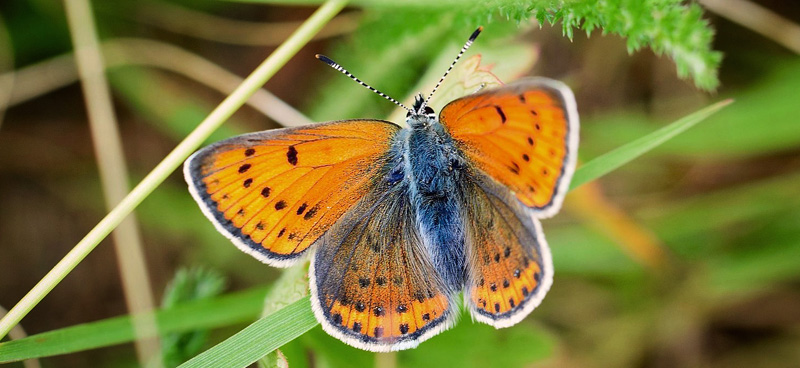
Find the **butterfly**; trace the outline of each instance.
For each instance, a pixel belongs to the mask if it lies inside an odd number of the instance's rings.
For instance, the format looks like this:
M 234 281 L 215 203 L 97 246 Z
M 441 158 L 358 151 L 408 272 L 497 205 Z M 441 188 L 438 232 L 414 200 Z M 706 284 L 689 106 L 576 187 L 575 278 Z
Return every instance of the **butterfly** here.
M 579 125 L 575 99 L 570 89 L 563 83 L 543 78 L 529 78 L 453 100 L 437 116 L 427 102 L 447 75 L 442 77 L 427 99 L 418 94 L 411 109 L 367 85 L 325 56 L 317 57 L 368 88 L 408 110 L 405 128 L 388 121 L 366 119 L 338 121 L 245 134 L 218 142 L 195 152 L 186 162 L 183 169 L 191 193 L 216 228 L 243 251 L 272 266 L 287 267 L 312 254 L 309 270 L 312 310 L 326 332 L 350 345 L 375 352 L 407 349 L 454 325 L 459 311 L 459 295 L 475 320 L 500 328 L 515 325 L 540 304 L 552 283 L 553 265 L 539 219 L 554 215 L 560 208 L 576 165 Z M 458 54 L 449 71 L 483 29 L 478 27 Z

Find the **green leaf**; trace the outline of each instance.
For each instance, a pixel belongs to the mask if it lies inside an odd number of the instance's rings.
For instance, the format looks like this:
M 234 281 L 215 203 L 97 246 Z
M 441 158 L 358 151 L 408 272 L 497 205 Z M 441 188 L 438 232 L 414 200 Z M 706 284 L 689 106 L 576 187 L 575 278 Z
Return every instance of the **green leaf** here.
M 310 298 L 306 297 L 265 317 L 258 320 L 224 341 L 185 363 L 180 366 L 185 368 L 206 367 L 244 367 L 252 363 L 286 343 L 298 337 L 318 324 L 316 319 L 311 311 Z
M 690 128 L 734 101 L 729 99 L 720 102 L 700 110 L 658 130 L 603 155 L 582 166 L 576 171 L 571 183 L 570 189 L 574 189 L 588 182 L 596 179 L 610 172 L 640 156 Z
M 65 354 L 119 344 L 133 341 L 134 336 L 130 316 L 124 316 L 78 325 L 34 335 L 21 339 L 0 343 L 0 363 Z M 216 299 L 199 301 L 178 305 L 168 310 L 156 312 L 156 320 L 161 334 L 187 331 L 204 328 L 212 328 L 250 321 L 258 316 L 261 310 L 261 304 L 268 288 L 258 288 L 243 292 L 227 295 Z
M 659 155 L 673 157 L 678 156 L 685 161 L 699 159 L 705 162 L 712 160 L 735 160 L 755 156 L 773 155 L 792 150 L 800 145 L 800 124 L 798 124 L 797 87 L 800 83 L 800 62 L 796 59 L 776 62 L 762 73 L 747 74 L 755 80 L 739 85 L 729 85 L 719 98 L 735 97 L 736 103 L 711 117 L 701 125 L 665 144 L 657 150 Z M 627 108 L 592 117 L 588 123 L 581 127 L 582 134 L 594 138 L 592 150 L 606 150 L 623 144 L 652 131 L 652 114 L 639 109 Z M 672 113 L 670 106 L 684 104 L 686 100 L 668 99 L 657 102 L 656 111 Z M 593 157 L 594 152 L 581 149 L 585 157 Z
M 261 317 L 265 317 L 304 297 L 308 296 L 308 262 L 301 262 L 293 266 L 284 270 L 280 278 L 274 283 L 273 288 L 264 300 L 264 306 Z M 266 368 L 275 368 L 289 365 L 286 356 L 279 350 L 275 350 L 261 358 L 258 362 L 259 367 Z
M 549 23 L 553 26 L 560 21 L 564 36 L 572 39 L 575 28 L 590 32 L 598 28 L 604 34 L 615 34 L 627 39 L 628 50 L 632 53 L 647 46 L 657 54 L 666 54 L 675 61 L 678 75 L 684 78 L 690 77 L 699 88 L 713 91 L 719 83 L 717 74 L 722 57 L 721 53 L 711 50 L 714 31 L 703 17 L 702 8 L 695 3 L 686 4 L 683 0 L 445 0 L 438 1 L 421 0 L 351 0 L 350 5 L 365 7 L 366 19 L 381 19 L 375 24 L 386 25 L 383 30 L 357 31 L 353 43 L 366 43 L 370 45 L 350 54 L 349 58 L 362 63 L 339 63 L 351 69 L 361 69 L 362 65 L 371 64 L 375 68 L 394 69 L 374 59 L 386 45 L 396 45 L 419 29 L 436 25 L 443 26 L 444 35 L 462 31 L 480 24 L 493 26 L 502 20 L 520 24 L 534 18 L 541 24 Z M 245 2 L 304 5 L 319 4 L 323 0 L 239 0 Z M 420 52 L 420 48 L 438 49 L 451 39 L 440 37 L 434 41 L 417 44 L 413 53 Z M 418 62 L 420 57 L 411 58 L 406 54 L 394 59 L 378 58 L 395 63 L 404 60 Z M 368 79 L 368 83 L 375 84 L 384 80 Z M 401 25 L 400 30 L 392 26 L 397 24 Z
M 552 356 L 556 343 L 555 339 L 546 333 L 542 327 L 527 321 L 516 325 L 510 328 L 496 329 L 490 326 L 470 320 L 466 312 L 460 322 L 455 328 L 431 339 L 422 344 L 416 349 L 398 352 L 400 367 L 461 367 L 465 368 L 476 367 L 522 367 Z
M 206 300 L 217 296 L 224 291 L 226 279 L 215 271 L 201 268 L 186 269 L 182 268 L 177 271 L 175 277 L 168 285 L 162 299 L 162 308 L 168 310 L 195 300 Z M 197 354 L 205 347 L 209 333 L 209 329 L 198 329 L 179 333 L 173 333 L 163 334 L 161 341 L 164 366 L 175 366 Z

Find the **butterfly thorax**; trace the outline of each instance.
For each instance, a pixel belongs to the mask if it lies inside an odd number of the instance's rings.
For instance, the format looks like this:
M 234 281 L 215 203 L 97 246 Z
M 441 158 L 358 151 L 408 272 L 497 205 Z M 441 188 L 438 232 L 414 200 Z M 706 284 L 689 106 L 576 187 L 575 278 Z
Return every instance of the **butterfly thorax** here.
M 459 182 L 464 179 L 463 158 L 450 136 L 434 116 L 420 114 L 410 116 L 408 121 L 411 128 L 408 134 L 405 148 L 406 170 L 409 181 L 409 192 L 416 211 L 417 222 L 421 227 L 425 245 L 429 249 L 435 267 L 448 287 L 454 290 L 461 290 L 466 274 L 464 246 L 463 220 L 460 215 Z
M 443 197 L 453 193 L 462 173 L 462 166 L 463 158 L 450 136 L 434 115 L 415 115 L 410 116 L 407 120 L 411 128 L 407 141 L 407 150 L 408 168 L 416 188 L 423 195 L 433 197 Z

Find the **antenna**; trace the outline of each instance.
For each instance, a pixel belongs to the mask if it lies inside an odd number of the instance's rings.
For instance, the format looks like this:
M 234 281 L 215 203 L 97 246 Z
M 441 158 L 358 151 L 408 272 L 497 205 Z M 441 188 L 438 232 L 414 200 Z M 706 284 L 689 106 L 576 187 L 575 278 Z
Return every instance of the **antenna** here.
M 462 55 L 464 54 L 481 32 L 483 29 L 482 25 L 475 30 L 466 42 L 450 66 L 444 74 L 440 79 L 434 88 L 425 101 L 423 106 L 427 106 L 428 103 L 431 98 L 451 71 Z
M 331 59 L 325 56 L 320 54 L 316 54 L 315 57 L 330 66 L 336 70 L 341 72 L 363 86 L 379 95 L 401 107 L 410 112 L 412 112 L 412 110 L 393 98 L 370 86 L 359 79 L 353 75 L 337 63 Z

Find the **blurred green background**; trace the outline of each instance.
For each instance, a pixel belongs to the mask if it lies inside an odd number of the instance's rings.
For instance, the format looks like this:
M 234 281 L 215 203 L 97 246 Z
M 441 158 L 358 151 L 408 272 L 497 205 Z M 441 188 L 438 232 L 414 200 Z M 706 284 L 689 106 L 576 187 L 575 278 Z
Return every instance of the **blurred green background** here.
M 677 138 L 607 176 L 569 194 L 561 214 L 543 223 L 556 267 L 554 285 L 541 306 L 516 327 L 497 331 L 463 317 L 457 326 L 414 349 L 385 357 L 352 349 L 327 336 L 318 327 L 281 349 L 292 367 L 389 366 L 618 367 L 800 367 L 800 24 L 800 3 L 788 1 L 701 1 L 692 5 L 715 31 L 712 48 L 723 53 L 718 88 L 710 91 L 695 86 L 713 86 L 713 73 L 680 79 L 672 59 L 644 48 L 630 54 L 631 38 L 619 31 L 585 33 L 576 29 L 572 40 L 564 36 L 561 25 L 539 27 L 526 19 L 535 17 L 501 7 L 451 11 L 446 7 L 371 7 L 366 0 L 346 9 L 264 87 L 315 121 L 388 116 L 394 107 L 314 59 L 314 53 L 327 53 L 362 79 L 398 99 L 414 93 L 420 77 L 435 69 L 434 80 L 477 24 L 487 28 L 468 56 L 481 53 L 498 74 L 539 75 L 566 81 L 576 93 L 582 125 L 580 155 L 583 163 L 722 98 L 735 98 L 734 104 Z M 48 0 L 0 2 L 0 307 L 10 308 L 106 214 L 81 86 L 78 82 L 63 2 Z M 238 84 L 235 76 L 246 76 L 315 9 L 309 6 L 203 1 L 141 1 L 92 2 L 132 186 L 139 181 Z M 187 192 L 181 173 L 176 172 L 136 209 L 146 268 L 155 303 L 167 307 L 185 300 L 270 286 L 282 273 L 236 250 L 203 216 Z M 115 249 L 109 237 L 20 323 L 29 335 L 129 313 Z M 236 113 L 209 141 L 244 132 L 280 127 L 279 121 L 299 122 L 266 95 Z M 162 338 L 167 366 L 183 361 L 240 330 L 257 313 L 218 329 Z M 40 359 L 45 367 L 139 366 L 133 343 Z M 649 2 L 608 2 L 625 4 L 652 16 Z M 685 49 L 688 60 L 709 50 Z M 685 32 L 707 27 L 697 22 Z M 200 267 L 205 271 L 175 273 Z

